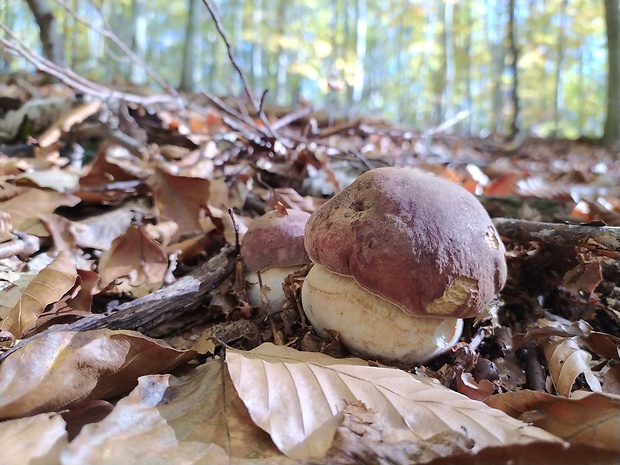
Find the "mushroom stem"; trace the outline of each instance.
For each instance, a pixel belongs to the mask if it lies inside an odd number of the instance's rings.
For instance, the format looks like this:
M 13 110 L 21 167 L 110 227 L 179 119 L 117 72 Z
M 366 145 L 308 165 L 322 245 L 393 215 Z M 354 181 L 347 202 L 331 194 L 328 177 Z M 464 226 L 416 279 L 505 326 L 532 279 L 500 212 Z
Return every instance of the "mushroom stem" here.
M 321 265 L 315 264 L 307 276 L 302 288 L 302 301 L 305 314 L 319 335 L 326 337 L 328 329 L 339 333 L 341 343 L 356 355 L 411 364 L 425 362 L 451 348 L 460 339 L 464 320 L 452 318 L 419 317 L 409 315 L 397 306 L 367 291 L 355 282 L 353 278 L 340 275 L 331 272 Z

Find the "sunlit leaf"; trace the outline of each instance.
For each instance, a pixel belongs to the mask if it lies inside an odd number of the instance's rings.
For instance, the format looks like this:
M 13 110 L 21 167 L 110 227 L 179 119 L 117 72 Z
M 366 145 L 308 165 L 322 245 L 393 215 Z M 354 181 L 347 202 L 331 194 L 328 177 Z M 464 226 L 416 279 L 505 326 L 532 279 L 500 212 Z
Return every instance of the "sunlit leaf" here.
M 45 309 L 47 305 L 57 302 L 73 287 L 77 277 L 77 272 L 70 255 L 68 252 L 62 252 L 33 279 L 24 290 L 21 297 L 11 310 L 0 326 L 1 329 L 11 332 L 17 337 L 22 337 L 24 330 L 32 324 Z
M 342 411 L 347 403 L 360 401 L 378 413 L 386 425 L 383 440 L 388 442 L 425 439 L 447 431 L 466 432 L 467 437 L 474 441 L 474 450 L 499 444 L 524 443 L 536 440 L 559 440 L 554 436 L 515 420 L 501 412 L 448 389 L 432 379 L 413 375 L 397 369 L 372 367 L 357 359 L 334 359 L 323 354 L 299 352 L 287 347 L 264 344 L 249 352 L 228 350 L 226 359 L 234 385 L 256 424 L 270 434 L 272 439 L 281 451 L 293 458 L 321 457 L 331 446 L 336 429 L 342 419 Z
M 40 414 L 35 416 L 0 422 L 0 456 L 5 465 L 20 464 L 59 464 L 60 453 L 67 443 L 67 434 L 63 418 L 58 414 Z
M 216 465 L 220 464 L 243 465 L 293 464 L 291 460 L 282 455 L 275 447 L 267 434 L 254 425 L 229 378 L 221 360 L 213 360 L 183 376 L 153 375 L 140 378 L 138 386 L 126 397 L 120 400 L 112 412 L 99 423 L 85 426 L 63 455 L 63 465 L 81 465 L 87 463 L 92 465 L 169 464 Z
M 0 418 L 12 418 L 60 409 L 84 400 L 95 399 L 108 399 L 129 391 L 136 385 L 138 377 L 146 374 L 166 372 L 192 358 L 196 352 L 178 351 L 160 342 L 133 331 L 94 330 L 83 332 L 52 332 L 32 340 L 21 348 L 7 357 L 0 366 Z

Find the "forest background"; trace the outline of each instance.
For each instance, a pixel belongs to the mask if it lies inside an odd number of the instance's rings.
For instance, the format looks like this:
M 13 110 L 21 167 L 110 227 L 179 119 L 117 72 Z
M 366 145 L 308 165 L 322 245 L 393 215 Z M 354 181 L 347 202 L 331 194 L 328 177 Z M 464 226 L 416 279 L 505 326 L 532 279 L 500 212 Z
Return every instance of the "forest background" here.
M 364 0 L 272 0 L 214 1 L 237 60 L 256 92 L 268 89 L 267 103 L 288 107 L 307 102 L 327 109 L 332 116 L 370 115 L 420 130 L 439 125 L 445 121 L 459 121 L 448 130 L 461 135 L 515 134 L 520 130 L 533 135 L 575 138 L 580 136 L 602 137 L 609 103 L 618 107 L 617 96 L 607 99 L 608 79 L 618 79 L 608 74 L 608 57 L 618 56 L 618 45 L 609 55 L 607 33 L 618 43 L 618 0 L 456 0 L 444 1 L 394 0 L 375 2 Z M 148 1 L 144 0 L 87 1 L 73 0 L 0 1 L 0 22 L 31 47 L 40 51 L 39 27 L 30 9 L 51 12 L 57 28 L 56 43 L 42 47 L 47 57 L 89 79 L 121 87 L 131 84 L 156 85 L 144 66 L 131 59 L 101 31 L 111 31 L 168 83 L 185 91 L 207 90 L 220 95 L 242 95 L 242 85 L 228 59 L 225 46 L 201 0 Z M 35 69 L 21 56 L 3 53 L 0 60 L 0 73 Z M 611 27 L 606 27 L 606 11 L 611 13 Z M 610 132 L 608 139 L 617 140 L 617 130 Z

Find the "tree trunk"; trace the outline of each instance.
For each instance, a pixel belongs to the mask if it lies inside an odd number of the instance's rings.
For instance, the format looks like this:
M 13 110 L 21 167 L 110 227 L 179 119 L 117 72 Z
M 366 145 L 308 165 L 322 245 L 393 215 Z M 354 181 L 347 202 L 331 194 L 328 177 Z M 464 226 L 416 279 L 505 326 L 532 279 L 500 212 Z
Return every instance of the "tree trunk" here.
M 366 45 L 367 37 L 367 5 L 366 0 L 357 0 L 357 6 L 356 17 L 357 21 L 356 28 L 356 57 L 355 74 L 352 97 L 353 104 L 357 105 L 361 102 L 364 88 L 365 72 Z
M 26 0 L 28 5 L 34 16 L 40 31 L 40 37 L 43 49 L 43 53 L 46 58 L 59 66 L 65 67 L 64 46 L 62 37 L 58 31 L 55 17 L 47 0 Z
M 445 85 L 443 91 L 443 119 L 448 120 L 455 114 L 453 103 L 454 97 L 454 90 L 456 74 L 455 69 L 455 55 L 454 32 L 454 2 L 450 1 L 446 1 L 444 5 L 444 32 L 443 37 L 444 41 L 445 61 Z
M 553 97 L 553 114 L 554 128 L 552 134 L 556 138 L 559 134 L 560 112 L 561 74 L 561 69 L 564 56 L 565 26 L 566 28 L 566 16 L 567 0 L 562 0 L 560 14 L 560 21 L 558 39 L 556 53 L 555 85 L 555 89 Z
M 185 41 L 183 51 L 182 70 L 179 88 L 179 90 L 186 91 L 192 91 L 194 87 L 194 52 L 195 48 L 198 14 L 198 0 L 188 0 L 188 17 L 186 27 Z
M 607 39 L 608 57 L 607 102 L 607 115 L 604 127 L 603 142 L 611 144 L 620 140 L 620 5 L 618 0 L 605 0 L 605 8 Z
M 254 33 L 254 36 L 252 44 L 252 66 L 253 88 L 262 93 L 263 87 L 263 61 L 262 48 L 263 40 L 261 26 L 264 20 L 262 0 L 254 0 L 254 3 L 252 13 L 252 21 Z
M 133 0 L 131 14 L 131 32 L 132 36 L 131 43 L 131 49 L 134 54 L 144 60 L 147 48 L 147 43 L 148 39 L 147 28 L 148 23 L 146 17 L 145 0 Z M 133 83 L 138 84 L 144 83 L 146 77 L 146 73 L 144 67 L 132 62 L 130 70 L 130 79 Z
M 515 25 L 515 6 L 516 0 L 509 0 L 509 19 L 507 35 L 511 57 L 510 68 L 512 75 L 512 84 L 510 92 L 510 98 L 512 105 L 512 113 L 509 125 L 509 136 L 513 138 L 517 135 L 518 131 L 519 108 L 518 85 L 518 64 L 519 50 L 517 44 Z

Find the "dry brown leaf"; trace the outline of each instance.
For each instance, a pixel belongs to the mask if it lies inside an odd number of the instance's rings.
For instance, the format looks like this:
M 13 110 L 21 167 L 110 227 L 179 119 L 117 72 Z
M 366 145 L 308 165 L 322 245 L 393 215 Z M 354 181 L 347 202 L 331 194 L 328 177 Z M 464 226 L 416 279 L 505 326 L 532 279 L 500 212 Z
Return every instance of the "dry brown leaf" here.
M 108 250 L 112 245 L 113 240 L 117 238 L 127 231 L 136 217 L 149 213 L 145 208 L 135 204 L 113 210 L 107 213 L 86 218 L 78 222 L 72 222 L 69 226 L 70 231 L 75 239 L 76 244 L 81 247 L 92 248 L 103 250 Z
M 545 442 L 540 443 L 516 444 L 507 446 L 486 448 L 475 454 L 468 453 L 439 458 L 431 461 L 425 465 L 496 465 L 500 464 L 521 465 L 618 465 L 618 451 L 606 449 L 594 445 L 584 444 L 569 445 Z
M 106 329 L 83 332 L 52 332 L 32 340 L 20 349 L 8 356 L 0 366 L 0 418 L 14 418 L 63 408 L 84 400 L 97 399 L 108 399 L 127 392 L 135 386 L 138 377 L 146 374 L 166 372 L 194 357 L 195 351 L 179 351 L 135 331 L 115 331 Z
M 39 415 L 7 421 L 0 423 L 0 455 L 3 465 L 46 464 L 55 464 L 60 463 L 60 453 L 68 442 L 64 419 L 58 414 L 39 414 Z
M 331 446 L 336 429 L 341 421 L 342 411 L 347 403 L 361 401 L 376 412 L 385 424 L 383 441 L 389 442 L 425 440 L 435 435 L 449 431 L 465 432 L 475 443 L 474 450 L 496 445 L 525 443 L 537 440 L 560 441 L 557 437 L 518 421 L 497 410 L 443 387 L 437 381 L 390 368 L 370 367 L 360 359 L 334 359 L 324 354 L 299 352 L 287 347 L 264 344 L 249 352 L 228 349 L 226 359 L 234 385 L 256 424 L 270 434 L 273 441 L 283 453 L 294 459 L 322 457 Z
M 48 169 L 44 170 L 31 171 L 21 174 L 15 178 L 17 185 L 32 185 L 44 189 L 52 189 L 57 192 L 76 191 L 79 187 L 79 176 L 74 172 L 56 169 Z
M 592 391 L 600 392 L 602 387 L 590 368 L 591 355 L 587 352 L 581 349 L 574 338 L 566 338 L 550 337 L 541 343 L 546 358 L 548 362 L 548 368 L 554 385 L 558 393 L 563 396 L 568 397 L 571 395 L 573 385 L 578 375 L 583 374 Z
M 176 176 L 169 174 L 157 169 L 146 181 L 153 191 L 159 216 L 163 220 L 174 220 L 179 226 L 179 232 L 174 238 L 182 238 L 190 236 L 202 231 L 199 220 L 200 214 L 208 203 L 210 191 L 210 182 L 205 179 Z
M 104 288 L 117 279 L 124 276 L 128 276 L 132 286 L 140 286 L 146 284 L 153 288 L 159 287 L 163 281 L 168 265 L 168 258 L 162 247 L 147 234 L 142 226 L 132 224 L 127 232 L 113 241 L 111 248 L 102 255 L 99 263 L 98 270 L 101 277 L 100 287 Z
M 376 412 L 369 409 L 361 402 L 356 402 L 345 406 L 343 424 L 337 430 L 334 442 L 327 455 L 319 462 L 342 465 L 346 464 L 375 463 L 394 465 L 410 465 L 427 462 L 438 457 L 451 456 L 468 450 L 473 446 L 473 442 L 464 435 L 455 431 L 448 431 L 433 436 L 427 440 L 388 442 L 382 440 L 383 434 L 382 425 L 377 423 L 375 418 Z
M 19 338 L 24 337 L 24 330 L 35 321 L 48 305 L 59 301 L 73 286 L 77 277 L 77 271 L 69 253 L 63 251 L 29 283 L 18 302 L 14 305 L 6 319 L 2 321 L 0 328 L 10 332 Z
M 584 397 L 577 399 L 568 399 L 536 391 L 524 390 L 520 391 L 494 395 L 485 401 L 486 404 L 503 411 L 515 418 L 530 422 L 543 429 L 574 444 L 578 443 L 597 444 L 610 448 L 614 448 L 620 451 L 620 397 L 608 394 L 590 393 Z
M 76 124 L 82 123 L 85 119 L 94 114 L 99 110 L 101 103 L 99 100 L 95 100 L 77 106 L 66 113 L 49 128 L 44 133 L 39 136 L 38 141 L 40 147 L 47 147 L 58 141 L 62 133 L 68 131 Z
M 63 455 L 63 465 L 91 465 L 172 464 L 215 465 L 220 464 L 247 465 L 294 464 L 277 450 L 266 433 L 254 425 L 234 389 L 221 360 L 212 360 L 181 377 L 166 375 L 142 377 L 133 392 L 119 401 L 112 412 L 99 423 L 85 426 Z
M 64 193 L 58 193 L 31 188 L 22 192 L 18 195 L 5 202 L 0 203 L 0 210 L 10 214 L 13 227 L 17 230 L 31 234 L 41 236 L 49 236 L 47 229 L 41 225 L 40 215 L 52 213 L 60 206 L 75 206 L 80 200 L 78 197 Z

